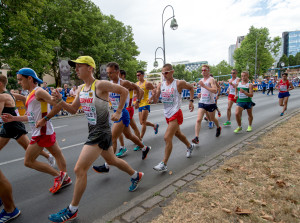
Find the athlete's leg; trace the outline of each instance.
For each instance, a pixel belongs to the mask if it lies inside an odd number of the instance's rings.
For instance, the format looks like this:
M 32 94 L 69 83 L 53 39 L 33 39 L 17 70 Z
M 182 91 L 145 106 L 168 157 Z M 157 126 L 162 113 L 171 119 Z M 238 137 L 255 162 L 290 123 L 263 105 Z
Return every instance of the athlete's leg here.
M 181 132 L 180 127 L 179 125 L 177 132 L 176 130 L 175 135 L 180 141 L 181 141 L 188 147 L 192 146 L 191 145 L 191 144 L 183 133 Z
M 12 188 L 11 184 L 9 182 L 0 169 L 0 198 L 1 198 L 4 205 L 4 210 L 8 213 L 10 213 L 14 211 L 15 207 L 14 200 L 13 202 Z
M 28 148 L 26 149 L 24 161 L 24 165 L 27 167 L 43 172 L 47 173 L 53 176 L 59 176 L 59 172 L 53 168 L 48 164 L 38 161 L 36 159 L 40 154 L 43 149 L 43 147 L 41 147 L 36 143 L 34 144 L 29 144 Z
M 8 138 L 0 137 L 0 151 L 6 146 L 10 139 L 11 138 Z
M 283 104 L 284 98 L 279 98 L 279 106 L 284 106 L 284 102 Z
M 149 126 L 153 127 L 153 128 L 155 127 L 153 123 L 147 121 L 148 116 L 149 112 L 148 110 L 143 110 L 143 111 L 139 113 L 140 119 L 140 123 L 142 126 L 141 133 L 141 137 L 142 139 L 146 131 L 146 127 Z
M 227 121 L 230 121 L 231 119 L 231 112 L 232 106 L 234 102 L 230 100 L 228 100 L 227 115 Z
M 288 101 L 289 97 L 284 97 L 283 100 L 283 105 L 284 103 L 283 108 L 283 114 L 287 109 Z
M 240 126 L 241 128 L 241 119 L 243 108 L 237 105 L 236 108 L 235 114 L 237 123 L 239 128 Z
M 130 125 L 132 129 L 133 129 L 136 136 L 142 141 L 140 134 L 140 132 L 138 128 L 134 119 L 133 117 L 130 121 Z
M 112 141 L 113 149 L 114 153 L 116 153 L 117 147 L 117 141 L 120 136 L 122 133 L 125 126 L 124 125 L 122 121 L 121 121 L 117 123 L 115 123 L 113 124 L 112 131 Z
M 103 150 L 103 153 L 102 151 L 101 155 L 105 160 L 107 164 L 115 166 L 121 170 L 127 173 L 131 176 L 135 173 L 135 172 L 129 164 L 125 161 L 116 157 L 113 152 L 113 148 L 111 147 L 107 150 Z
M 87 172 L 92 164 L 101 154 L 103 150 L 101 149 L 96 145 L 84 145 L 74 169 L 74 171 L 76 175 L 76 181 L 73 194 L 73 198 L 71 204 L 73 206 L 78 206 L 82 196 L 86 188 L 87 182 Z M 111 155 L 115 157 L 113 153 L 112 148 L 111 149 Z
M 205 109 L 201 108 L 199 108 L 198 111 L 196 123 L 195 128 L 195 136 L 198 137 L 199 137 L 199 133 L 201 128 L 201 124 L 205 111 Z
M 252 110 L 253 106 L 251 109 L 247 109 L 248 117 L 249 126 L 252 126 L 253 117 Z
M 167 129 L 164 136 L 165 144 L 165 154 L 163 160 L 164 164 L 167 165 L 167 163 L 172 151 L 172 143 L 173 137 L 178 130 L 179 129 L 179 125 L 177 119 L 174 120 L 169 122 Z
M 124 142 L 124 138 L 122 133 L 119 137 L 120 146 L 123 147 L 125 146 Z
M 219 122 L 217 118 L 216 119 L 215 114 L 216 110 L 212 111 L 214 112 L 208 112 L 208 114 L 210 118 L 210 120 L 214 122 L 217 128 L 221 127 L 219 126 Z
M 60 171 L 67 172 L 66 163 L 64 156 L 56 140 L 55 144 L 50 147 L 45 148 L 54 156 L 55 160 L 56 158 L 57 165 Z
M 144 146 L 140 139 L 137 136 L 132 134 L 129 125 L 128 127 L 124 127 L 123 132 L 123 133 L 127 139 L 131 140 L 132 142 L 141 148 L 145 147 Z

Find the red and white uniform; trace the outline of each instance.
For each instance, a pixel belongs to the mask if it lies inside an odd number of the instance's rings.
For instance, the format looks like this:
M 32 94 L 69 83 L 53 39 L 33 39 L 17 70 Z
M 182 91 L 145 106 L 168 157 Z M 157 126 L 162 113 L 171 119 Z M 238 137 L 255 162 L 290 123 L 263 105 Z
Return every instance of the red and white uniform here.
M 288 87 L 289 89 L 290 84 L 288 80 L 285 81 L 287 82 L 283 82 L 283 80 L 280 80 L 279 84 L 278 85 L 279 91 L 280 93 L 284 93 L 288 92 Z
M 28 96 L 26 100 L 26 104 L 29 127 L 30 125 L 32 132 L 32 137 L 44 135 L 51 135 L 54 133 L 54 129 L 51 120 L 47 121 L 45 126 L 36 128 L 36 122 L 46 116 L 50 110 L 50 105 L 47 103 L 38 101 L 35 96 L 35 91 L 40 87 L 36 87 Z

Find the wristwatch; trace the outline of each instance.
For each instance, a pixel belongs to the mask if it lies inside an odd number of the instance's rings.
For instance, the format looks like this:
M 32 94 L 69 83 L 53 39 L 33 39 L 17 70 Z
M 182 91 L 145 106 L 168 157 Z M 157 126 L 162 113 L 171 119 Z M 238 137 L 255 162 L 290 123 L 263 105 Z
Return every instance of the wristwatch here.
M 138 100 L 137 98 L 136 102 L 140 102 L 139 98 Z
M 191 100 L 189 101 L 193 103 L 195 101 L 193 99 L 189 99 Z
M 46 116 L 44 117 L 43 118 L 47 121 L 51 120 L 50 119 L 50 118 Z

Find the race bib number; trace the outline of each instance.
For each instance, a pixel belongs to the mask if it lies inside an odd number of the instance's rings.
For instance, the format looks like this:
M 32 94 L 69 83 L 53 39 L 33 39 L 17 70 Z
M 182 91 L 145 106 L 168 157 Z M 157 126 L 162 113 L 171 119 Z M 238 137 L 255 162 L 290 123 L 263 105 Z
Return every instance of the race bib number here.
M 287 86 L 285 85 L 280 85 L 280 91 L 287 91 Z
M 82 108 L 84 112 L 89 124 L 94 125 L 96 125 L 96 110 L 95 106 L 82 106 Z
M 245 99 L 249 97 L 243 93 L 239 91 L 239 98 L 241 99 Z
M 208 103 L 210 100 L 210 94 L 206 94 L 202 93 L 201 96 L 201 102 L 204 103 Z
M 172 104 L 174 103 L 174 96 L 173 92 L 161 92 L 162 97 L 162 101 L 163 103 Z
M 35 113 L 31 112 L 30 113 L 28 116 L 28 123 L 32 130 L 33 132 L 35 129 L 35 121 L 34 114 Z
M 235 88 L 234 88 L 231 86 L 230 85 L 229 94 L 235 95 Z

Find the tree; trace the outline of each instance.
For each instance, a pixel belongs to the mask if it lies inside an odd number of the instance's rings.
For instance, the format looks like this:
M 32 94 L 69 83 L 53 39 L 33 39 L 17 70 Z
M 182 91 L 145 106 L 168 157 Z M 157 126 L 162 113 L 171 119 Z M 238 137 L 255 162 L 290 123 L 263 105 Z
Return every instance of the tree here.
M 288 58 L 288 65 L 291 66 L 297 65 L 296 62 L 295 57 L 292 55 L 291 54 Z
M 281 66 L 282 61 L 285 65 L 283 66 L 288 66 L 289 64 L 289 60 L 287 56 L 285 55 L 287 54 L 283 54 L 280 59 L 277 65 L 277 68 L 280 68 Z
M 300 52 L 298 52 L 295 56 L 295 65 L 300 65 Z
M 189 81 L 193 80 L 191 78 L 190 72 L 186 70 L 185 69 L 185 65 L 181 64 L 179 64 L 174 66 L 173 65 L 174 73 L 174 78 L 181 80 Z
M 41 33 L 43 14 L 43 9 L 46 3 L 46 0 L 13 1 L 4 0 L 0 2 L 0 21 L 2 33 L 2 38 L 0 41 L 1 54 L 6 56 L 0 58 L 1 63 L 8 64 L 14 73 L 14 72 L 22 67 L 32 67 L 40 76 L 45 70 L 49 70 L 50 66 L 50 62 L 54 56 L 52 49 L 56 42 L 48 39 Z
M 235 62 L 236 60 L 235 67 L 239 73 L 243 70 L 245 70 L 247 66 L 249 66 L 250 80 L 255 72 L 255 60 L 257 57 L 256 70 L 256 74 L 261 75 L 267 72 L 267 70 L 271 67 L 275 60 L 273 59 L 272 54 L 277 55 L 279 51 L 280 43 L 280 38 L 276 37 L 272 39 L 269 36 L 269 30 L 266 28 L 261 28 L 259 29 L 251 26 L 248 33 L 245 37 L 241 44 L 241 47 L 235 50 L 234 56 Z M 257 55 L 256 52 L 256 46 L 257 48 Z
M 214 76 L 223 76 L 225 77 L 221 77 L 217 78 L 220 80 L 221 78 L 221 80 L 226 79 L 229 77 L 224 75 L 226 75 L 230 74 L 232 69 L 234 68 L 228 64 L 225 60 L 222 60 L 220 63 L 215 66 L 210 66 L 210 71 L 213 75 Z

